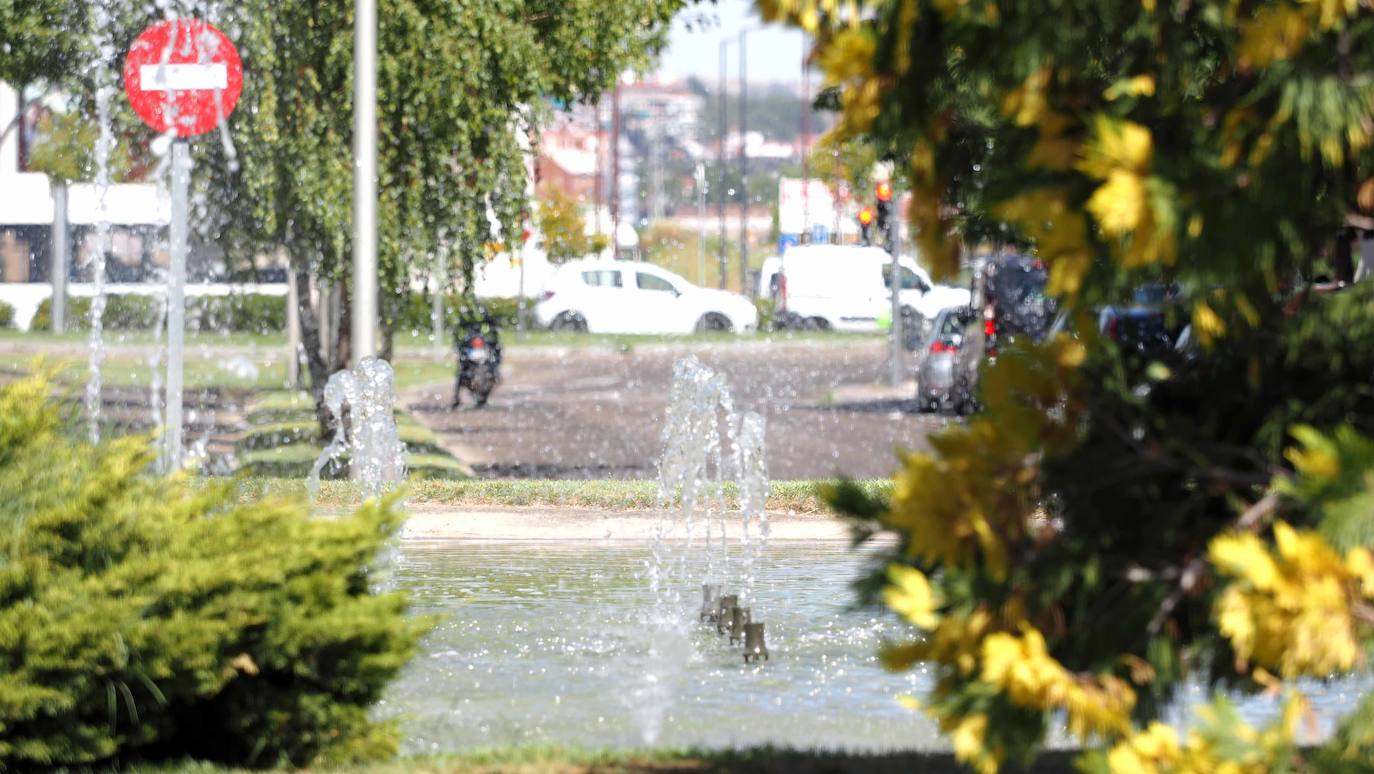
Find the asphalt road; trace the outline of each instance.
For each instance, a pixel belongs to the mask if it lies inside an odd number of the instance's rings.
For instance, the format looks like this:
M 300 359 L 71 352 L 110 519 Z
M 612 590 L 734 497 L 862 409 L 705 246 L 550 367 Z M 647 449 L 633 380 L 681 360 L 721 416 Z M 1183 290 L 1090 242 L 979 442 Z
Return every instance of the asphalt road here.
M 451 389 L 416 389 L 401 396 L 416 416 L 439 434 L 444 445 L 483 478 L 654 478 L 675 359 L 689 353 L 726 376 L 738 409 L 759 411 L 766 417 L 768 473 L 775 480 L 827 478 L 839 474 L 860 478 L 886 477 L 895 469 L 897 448 L 922 449 L 926 433 L 946 420 L 917 414 L 910 384 L 895 390 L 878 386 L 886 373 L 885 349 L 877 342 L 810 343 L 638 348 L 627 353 L 604 349 L 506 350 L 502 380 L 485 409 L 474 409 L 466 392 L 462 409 L 450 410 Z

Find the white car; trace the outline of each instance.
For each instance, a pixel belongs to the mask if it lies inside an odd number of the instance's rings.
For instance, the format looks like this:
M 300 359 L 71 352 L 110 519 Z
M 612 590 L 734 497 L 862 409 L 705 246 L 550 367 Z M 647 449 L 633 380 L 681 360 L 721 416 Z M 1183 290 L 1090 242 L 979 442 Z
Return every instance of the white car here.
M 777 318 L 787 326 L 854 331 L 874 331 L 882 329 L 891 316 L 890 284 L 891 256 L 879 247 L 832 245 L 803 245 L 789 248 L 783 256 L 776 286 Z M 900 273 L 899 302 L 904 319 L 918 326 L 910 333 L 923 333 L 929 323 L 945 308 L 968 305 L 970 297 L 967 289 L 937 285 L 913 259 L 903 256 L 898 261 Z
M 545 287 L 541 299 L 533 309 L 539 326 L 555 330 L 587 331 L 597 333 L 658 334 L 684 334 L 696 331 L 753 331 L 757 325 L 757 310 L 752 302 L 738 294 L 696 286 L 676 274 L 650 264 L 624 261 L 580 260 L 561 265 Z

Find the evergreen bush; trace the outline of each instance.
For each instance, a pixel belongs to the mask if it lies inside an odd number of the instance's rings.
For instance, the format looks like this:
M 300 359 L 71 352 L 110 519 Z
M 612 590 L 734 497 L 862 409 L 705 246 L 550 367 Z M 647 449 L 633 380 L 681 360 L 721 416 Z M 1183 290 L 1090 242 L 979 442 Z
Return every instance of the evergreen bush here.
M 432 330 L 432 295 L 412 293 L 405 298 L 396 317 L 396 331 L 401 332 L 426 332 Z M 501 331 L 512 331 L 516 330 L 518 300 L 509 298 L 486 298 L 478 302 L 488 315 L 492 317 Z M 446 297 L 444 306 L 446 330 L 452 333 L 467 316 L 472 314 L 472 302 L 454 293 Z M 526 308 L 531 310 L 536 300 L 526 298 Z
M 199 296 L 186 299 L 186 314 L 187 330 L 194 332 L 234 332 L 267 334 L 284 332 L 286 327 L 286 297 L 254 293 L 232 293 L 225 296 Z M 107 295 L 103 326 L 109 330 L 151 330 L 163 320 L 161 299 L 152 295 Z M 89 328 L 91 299 L 87 297 L 72 297 L 67 300 L 68 329 L 85 330 Z M 42 331 L 51 329 L 51 299 L 45 299 L 40 304 L 30 325 L 31 330 Z
M 154 454 L 145 438 L 124 438 L 94 446 L 68 439 L 44 379 L 32 377 L 0 389 L 0 772 L 192 757 L 241 766 L 299 765 L 388 755 L 395 750 L 394 730 L 368 720 L 369 708 L 412 654 L 428 622 L 408 617 L 402 593 L 373 593 L 375 558 L 399 526 L 399 515 L 386 503 L 370 502 L 349 518 L 313 520 L 301 501 L 278 499 L 235 505 L 231 484 L 193 487 L 181 477 L 159 478 L 146 473 Z

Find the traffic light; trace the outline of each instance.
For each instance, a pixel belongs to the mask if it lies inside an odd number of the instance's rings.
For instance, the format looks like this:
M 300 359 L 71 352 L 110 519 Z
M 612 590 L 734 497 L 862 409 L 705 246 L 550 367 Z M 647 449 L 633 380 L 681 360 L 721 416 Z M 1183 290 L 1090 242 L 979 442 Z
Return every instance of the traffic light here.
M 871 228 L 874 218 L 874 214 L 873 210 L 866 206 L 861 208 L 858 214 L 858 220 L 861 230 L 861 236 L 864 244 L 867 245 L 871 244 Z
M 891 227 L 891 210 L 892 188 L 891 183 L 887 181 L 882 181 L 875 184 L 877 230 L 880 238 L 887 249 L 891 249 L 892 242 Z

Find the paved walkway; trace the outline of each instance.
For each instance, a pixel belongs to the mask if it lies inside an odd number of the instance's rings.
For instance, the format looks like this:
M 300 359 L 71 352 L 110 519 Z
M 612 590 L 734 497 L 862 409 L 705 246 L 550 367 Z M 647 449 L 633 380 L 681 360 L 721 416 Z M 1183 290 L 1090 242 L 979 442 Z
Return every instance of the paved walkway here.
M 603 350 L 508 350 L 501 383 L 486 408 L 449 410 L 451 387 L 414 389 L 402 394 L 402 400 L 418 419 L 439 434 L 442 444 L 480 476 L 498 478 L 652 478 L 662 445 L 661 437 L 674 360 L 684 354 L 682 348 L 617 351 Z M 777 480 L 825 478 L 841 474 L 859 478 L 886 478 L 896 466 L 895 448 L 923 448 L 926 433 L 947 420 L 917 414 L 910 384 L 894 389 L 880 386 L 887 369 L 882 342 L 853 342 L 845 344 L 701 347 L 698 358 L 725 374 L 739 409 L 759 411 L 766 417 L 769 476 Z

